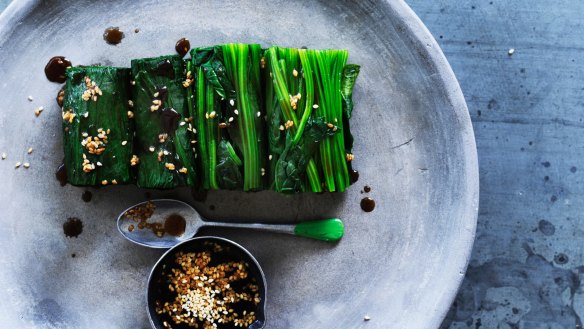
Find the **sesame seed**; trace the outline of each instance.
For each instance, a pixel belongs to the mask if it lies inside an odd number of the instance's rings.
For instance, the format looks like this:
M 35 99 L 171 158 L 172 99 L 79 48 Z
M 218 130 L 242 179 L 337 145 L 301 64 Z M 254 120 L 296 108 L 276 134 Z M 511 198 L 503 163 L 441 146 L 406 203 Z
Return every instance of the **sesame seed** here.
M 30 163 L 26 162 L 23 164 L 23 167 L 28 169 L 30 167 Z
M 31 146 L 27 151 L 28 154 L 31 154 L 33 152 L 33 148 Z
M 313 109 L 318 109 L 319 107 L 319 105 L 315 104 L 311 107 L 313 107 Z
M 231 106 L 234 106 L 235 103 L 233 99 L 229 99 L 231 100 L 229 102 Z
M 187 123 L 183 121 L 181 122 L 180 123 L 180 124 L 178 125 L 183 126 Z
M 369 321 L 371 319 L 369 315 L 365 315 L 364 317 L 364 321 Z
M 40 108 L 39 106 L 36 110 L 35 108 L 35 116 L 37 116 L 37 118 L 44 109 L 42 106 Z
M 150 152 L 154 152 L 155 151 L 155 147 L 154 146 L 150 146 L 149 149 Z
M 270 154 L 268 158 L 270 160 L 272 160 L 273 156 Z
M 122 141 L 122 143 L 121 144 L 125 146 L 127 143 L 127 141 Z
M 216 113 L 217 112 L 213 111 L 209 114 L 209 118 L 211 118 L 212 119 L 216 117 Z
M 132 100 L 128 100 L 128 103 L 129 107 L 133 107 L 134 105 L 133 101 Z
M 101 167 L 102 165 L 102 163 L 98 161 L 97 163 L 96 161 L 96 165 Z
M 28 98 L 28 99 L 31 103 L 33 100 L 33 96 L 29 95 Z
M 233 122 L 234 120 L 234 118 L 233 117 L 229 117 L 228 122 Z
M 82 132 L 82 137 L 88 137 L 88 133 L 84 132 L 83 134 Z
M 515 50 L 514 48 L 510 48 L 508 51 L 508 55 L 511 56 L 514 54 Z
M 1 155 L 2 160 L 5 160 L 7 156 L 7 154 L 6 153 L 2 153 L 2 157 Z
M 295 69 L 293 69 L 292 73 L 294 77 L 297 77 L 298 75 L 298 71 Z
M 86 118 L 89 116 L 89 112 L 85 112 L 83 116 Z
M 131 81 L 131 85 L 135 85 L 136 82 L 133 80 Z
M 155 98 L 159 96 L 159 92 L 155 92 L 153 95 Z
M 261 112 L 258 111 L 257 113 L 257 117 L 260 117 L 261 116 Z
M 280 125 L 279 130 L 283 131 L 284 130 L 285 130 L 284 126 L 282 125 Z
M 15 168 L 19 168 L 21 166 L 21 162 L 18 162 L 15 164 Z
M 238 115 L 239 113 L 237 109 L 235 109 L 234 112 L 235 115 Z

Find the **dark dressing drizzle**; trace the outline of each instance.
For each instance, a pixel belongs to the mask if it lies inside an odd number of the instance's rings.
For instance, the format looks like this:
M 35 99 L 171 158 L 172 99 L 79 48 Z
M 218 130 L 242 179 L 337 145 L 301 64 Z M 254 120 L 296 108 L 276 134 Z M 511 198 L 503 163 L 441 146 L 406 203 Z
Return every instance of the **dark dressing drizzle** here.
M 351 185 L 357 182 L 359 178 L 359 172 L 357 170 L 351 169 L 349 170 L 350 182 Z
M 164 232 L 174 236 L 180 236 L 185 232 L 186 224 L 186 220 L 181 216 L 177 214 L 171 214 L 165 219 L 164 226 Z
M 45 74 L 48 80 L 53 82 L 64 83 L 66 80 L 65 74 L 66 68 L 72 65 L 70 61 L 63 56 L 55 56 L 50 59 L 45 67 Z
M 67 183 L 67 173 L 66 168 L 64 164 L 61 164 L 55 174 L 56 178 L 60 183 L 61 186 L 65 186 Z
M 186 38 L 180 38 L 182 39 L 178 40 L 175 46 L 175 49 L 180 56 L 183 57 L 187 54 L 191 47 L 190 44 L 189 40 Z
M 166 101 L 166 100 L 168 96 L 168 90 L 166 86 L 162 86 L 157 88 L 155 94 L 157 93 L 157 97 L 156 95 L 154 99 L 155 99 L 159 100 L 163 102 Z
M 64 234 L 68 237 L 76 237 L 82 233 L 83 228 L 83 224 L 81 220 L 77 218 L 68 218 L 66 222 L 63 224 L 63 228 Z
M 181 116 L 181 115 L 172 108 L 165 108 L 163 109 L 162 109 L 160 118 L 161 126 L 162 130 L 166 133 L 174 133 L 178 127 Z
M 114 45 L 116 45 L 120 43 L 124 37 L 124 33 L 118 29 L 120 28 L 118 27 L 108 27 L 104 32 L 103 37 L 105 41 L 109 44 Z
M 85 202 L 90 202 L 92 198 L 92 194 L 91 192 L 86 190 L 86 191 L 83 192 L 82 196 L 82 200 Z
M 157 66 L 156 73 L 160 76 L 164 76 L 173 79 L 175 78 L 173 66 L 170 60 L 166 59 L 159 62 Z
M 375 202 L 372 198 L 368 197 L 366 197 L 362 199 L 360 203 L 361 209 L 366 212 L 370 212 L 374 210 L 375 206 Z

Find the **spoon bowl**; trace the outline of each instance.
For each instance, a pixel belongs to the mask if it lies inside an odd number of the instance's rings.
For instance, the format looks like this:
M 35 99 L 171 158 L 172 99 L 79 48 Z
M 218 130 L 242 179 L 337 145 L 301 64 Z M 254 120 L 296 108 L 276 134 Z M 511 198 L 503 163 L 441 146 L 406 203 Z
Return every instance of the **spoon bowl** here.
M 182 201 L 170 199 L 159 199 L 142 202 L 127 209 L 117 217 L 117 226 L 119 231 L 127 240 L 146 247 L 168 249 L 195 236 L 201 227 L 205 226 L 252 229 L 279 233 L 290 234 L 325 241 L 337 241 L 341 239 L 344 233 L 344 223 L 339 219 L 335 218 L 302 222 L 295 224 L 277 224 L 226 222 L 214 222 L 203 219 L 193 207 Z M 184 220 L 184 226 L 177 230 L 182 234 L 169 234 L 170 218 Z M 146 227 L 139 227 L 143 225 L 153 225 L 158 225 L 156 230 Z
M 146 201 L 130 207 L 120 214 L 117 220 L 117 226 L 120 233 L 127 239 L 135 243 L 146 247 L 167 249 L 176 245 L 193 237 L 203 225 L 203 220 L 197 212 L 189 205 L 179 200 L 165 199 L 157 199 L 159 200 Z M 138 228 L 138 222 L 125 217 L 129 210 L 148 205 L 150 203 L 156 206 L 151 216 L 146 220 L 150 223 L 163 223 L 172 215 L 177 215 L 185 219 L 185 223 L 184 232 L 179 235 L 165 234 L 160 237 L 153 230 L 145 228 Z M 132 224 L 134 228 L 130 230 Z

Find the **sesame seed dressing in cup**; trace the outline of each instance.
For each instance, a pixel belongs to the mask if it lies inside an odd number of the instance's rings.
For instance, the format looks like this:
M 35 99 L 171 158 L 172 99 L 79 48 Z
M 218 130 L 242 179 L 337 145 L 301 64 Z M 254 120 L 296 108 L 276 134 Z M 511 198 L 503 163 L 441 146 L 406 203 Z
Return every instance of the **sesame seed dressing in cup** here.
M 215 328 L 231 328 L 236 327 L 258 329 L 265 327 L 265 312 L 266 282 L 263 272 L 255 259 L 245 248 L 230 240 L 217 237 L 199 237 L 182 242 L 165 253 L 155 265 L 148 280 L 147 293 L 148 313 L 152 327 L 157 329 L 170 328 L 192 328 L 196 324 L 200 328 L 211 326 Z

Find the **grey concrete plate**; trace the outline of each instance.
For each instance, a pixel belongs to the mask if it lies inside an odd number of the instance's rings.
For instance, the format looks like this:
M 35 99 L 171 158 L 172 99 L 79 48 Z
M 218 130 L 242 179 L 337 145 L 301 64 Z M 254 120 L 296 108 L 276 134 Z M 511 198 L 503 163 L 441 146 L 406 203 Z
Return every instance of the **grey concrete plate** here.
M 474 238 L 478 198 L 477 158 L 472 128 L 466 106 L 455 77 L 433 38 L 403 1 L 235 1 L 56 1 L 15 1 L 0 17 L 0 151 L 8 155 L 0 164 L 1 185 L 0 266 L 0 328 L 147 328 L 145 286 L 148 273 L 162 252 L 133 245 L 117 233 L 115 219 L 126 206 L 145 200 L 145 191 L 130 186 L 90 189 L 94 198 L 89 204 L 80 200 L 84 188 L 58 186 L 54 173 L 62 158 L 59 108 L 53 99 L 60 87 L 44 79 L 43 65 L 54 55 L 66 55 L 75 64 L 101 63 L 107 65 L 128 66 L 131 58 L 173 53 L 176 40 L 187 36 L 195 46 L 231 42 L 254 42 L 315 48 L 348 48 L 351 62 L 363 65 L 355 92 L 356 109 L 351 123 L 356 137 L 354 165 L 362 175 L 348 193 L 284 197 L 266 192 L 251 194 L 219 192 L 210 193 L 205 203 L 193 201 L 187 189 L 167 192 L 151 191 L 151 197 L 177 198 L 193 203 L 203 216 L 214 219 L 239 218 L 266 221 L 292 221 L 337 216 L 346 222 L 346 236 L 337 245 L 282 235 L 230 230 L 203 231 L 236 240 L 255 255 L 265 271 L 268 283 L 267 328 L 438 328 L 463 277 Z M 378 207 L 371 213 L 363 213 L 359 206 L 363 185 L 370 185 Z M 107 26 L 119 26 L 126 34 L 119 46 L 106 45 L 101 36 Z M 69 216 L 83 220 L 83 232 L 76 238 L 64 237 L 62 225 Z M 17 161 L 30 163 L 30 169 L 13 168 Z M 45 111 L 36 119 L 33 109 L 44 105 Z

